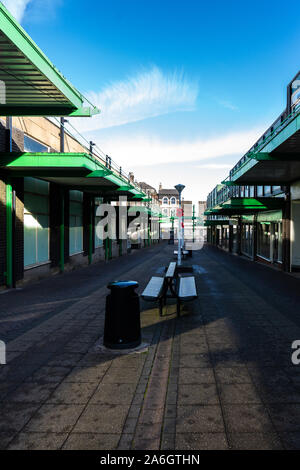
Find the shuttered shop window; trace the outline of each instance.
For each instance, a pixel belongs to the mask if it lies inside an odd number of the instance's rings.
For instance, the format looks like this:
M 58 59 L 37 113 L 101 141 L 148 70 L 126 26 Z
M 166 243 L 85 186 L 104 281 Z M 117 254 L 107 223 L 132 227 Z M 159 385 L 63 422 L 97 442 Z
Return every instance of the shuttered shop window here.
M 82 252 L 83 250 L 83 193 L 79 191 L 70 191 L 70 206 L 69 229 L 69 251 L 70 255 Z
M 24 178 L 24 266 L 26 267 L 42 263 L 49 261 L 49 183 L 33 178 Z

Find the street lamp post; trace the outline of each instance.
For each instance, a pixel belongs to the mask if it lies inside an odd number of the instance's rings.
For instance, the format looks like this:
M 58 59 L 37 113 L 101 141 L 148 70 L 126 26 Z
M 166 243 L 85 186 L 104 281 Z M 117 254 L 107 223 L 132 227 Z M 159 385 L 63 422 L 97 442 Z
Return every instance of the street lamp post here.
M 180 211 L 178 219 L 179 224 L 178 227 L 178 266 L 181 266 L 182 250 L 182 215 L 181 198 L 181 194 L 185 186 L 181 184 L 179 184 L 175 186 L 175 188 L 179 194 L 179 211 Z

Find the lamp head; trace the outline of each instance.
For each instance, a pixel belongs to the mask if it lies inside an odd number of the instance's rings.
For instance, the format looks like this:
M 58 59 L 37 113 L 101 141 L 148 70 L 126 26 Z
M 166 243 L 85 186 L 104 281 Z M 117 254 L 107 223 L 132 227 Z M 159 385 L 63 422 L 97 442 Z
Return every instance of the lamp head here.
M 175 188 L 178 192 L 180 194 L 183 190 L 185 187 L 184 185 L 180 184 L 179 184 L 175 186 Z

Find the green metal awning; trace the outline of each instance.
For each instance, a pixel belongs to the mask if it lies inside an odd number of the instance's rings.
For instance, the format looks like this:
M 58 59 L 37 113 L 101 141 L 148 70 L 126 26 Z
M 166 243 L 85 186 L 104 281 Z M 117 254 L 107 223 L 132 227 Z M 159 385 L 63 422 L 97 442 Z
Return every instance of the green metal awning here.
M 289 184 L 300 179 L 300 110 L 298 112 L 290 116 L 287 120 L 272 136 L 270 140 L 253 152 L 249 152 L 245 161 L 232 175 L 230 181 L 225 180 L 224 184 L 255 185 L 282 185 Z
M 214 214 L 218 214 L 221 209 L 221 207 L 222 206 L 218 205 L 211 208 L 207 209 L 204 213 L 205 216 L 214 215 Z
M 228 200 L 222 204 L 220 209 L 218 213 L 227 214 L 242 214 L 253 213 L 261 211 L 276 209 L 282 208 L 283 203 L 284 199 L 282 198 L 246 198 L 241 198 L 237 197 Z
M 206 215 L 215 215 L 228 216 L 253 214 L 262 211 L 273 210 L 277 210 L 282 208 L 284 202 L 284 198 L 280 197 L 273 197 L 269 198 L 265 197 L 261 198 L 246 198 L 237 197 L 229 199 L 220 205 L 216 206 L 208 210 Z
M 0 111 L 0 116 L 90 116 L 100 112 L 95 106 L 84 107 L 85 98 L 55 67 L 8 11 L 0 1 L 0 85 L 5 99 L 1 100 Z
M 0 153 L 0 169 L 2 174 L 13 177 L 23 177 L 28 176 L 35 177 L 69 187 L 71 189 L 76 189 L 102 195 L 112 200 L 117 199 L 123 195 L 128 197 L 128 199 L 132 199 L 132 186 L 127 183 L 121 176 L 115 174 L 104 165 L 96 158 L 84 153 L 36 153 L 25 152 L 21 153 Z

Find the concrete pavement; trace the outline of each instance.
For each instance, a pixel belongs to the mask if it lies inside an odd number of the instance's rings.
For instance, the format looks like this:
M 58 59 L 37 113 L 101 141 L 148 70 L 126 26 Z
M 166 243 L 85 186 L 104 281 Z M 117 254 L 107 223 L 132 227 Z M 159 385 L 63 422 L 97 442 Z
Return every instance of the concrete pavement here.
M 0 339 L 7 341 L 8 364 L 0 367 L 0 447 L 11 449 L 162 449 L 166 450 L 233 449 L 265 449 L 300 448 L 300 367 L 291 363 L 291 342 L 300 338 L 299 302 L 300 298 L 299 280 L 280 272 L 208 247 L 194 254 L 192 259 L 184 262 L 195 266 L 199 300 L 185 305 L 182 318 L 176 319 L 174 304 L 167 305 L 168 316 L 161 319 L 154 304 L 141 302 L 143 338 L 150 346 L 146 353 L 112 354 L 95 350 L 95 344 L 103 332 L 106 285 L 113 278 L 139 280 L 141 291 L 151 277 L 172 259 L 172 247 L 162 243 L 125 257 L 46 280 L 18 291 L 0 295 Z

